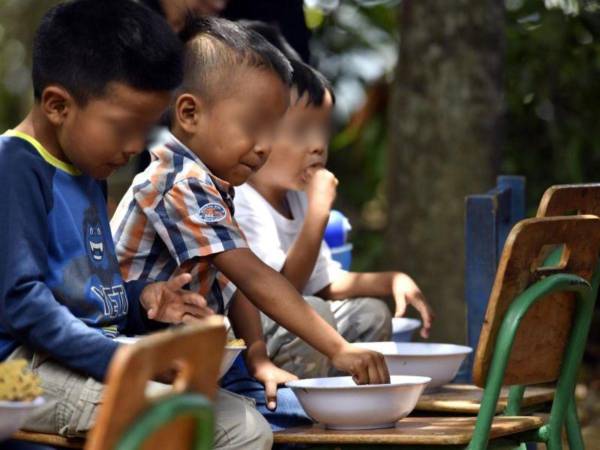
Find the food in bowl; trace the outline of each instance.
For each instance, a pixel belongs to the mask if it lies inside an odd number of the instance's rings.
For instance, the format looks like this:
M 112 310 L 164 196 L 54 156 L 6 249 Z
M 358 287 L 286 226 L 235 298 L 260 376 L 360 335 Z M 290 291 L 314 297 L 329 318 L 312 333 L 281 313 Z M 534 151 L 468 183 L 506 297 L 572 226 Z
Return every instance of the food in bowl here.
M 27 362 L 22 359 L 16 359 L 0 363 L 0 441 L 9 437 L 23 425 L 30 412 L 44 403 L 43 397 L 41 397 L 42 391 L 39 378 L 32 373 L 27 368 Z
M 226 347 L 233 348 L 240 348 L 245 349 L 246 345 L 244 339 L 228 339 L 227 344 L 226 342 Z
M 0 363 L 0 401 L 32 401 L 41 395 L 42 391 L 39 378 L 27 369 L 27 361 L 23 359 L 16 359 Z
M 431 377 L 431 381 L 427 387 L 427 391 L 432 391 L 452 381 L 455 377 L 466 356 L 472 352 L 472 347 L 451 344 L 435 343 L 409 343 L 387 342 L 373 342 L 352 344 L 358 347 L 376 351 L 384 355 L 390 375 L 410 375 Z
M 286 386 L 292 389 L 307 414 L 314 420 L 332 429 L 347 430 L 389 428 L 394 426 L 396 422 L 410 414 L 416 405 L 420 396 L 430 379 L 429 377 L 409 376 L 391 376 L 390 384 L 370 385 L 357 385 L 351 377 L 339 377 L 307 379 L 288 382 Z

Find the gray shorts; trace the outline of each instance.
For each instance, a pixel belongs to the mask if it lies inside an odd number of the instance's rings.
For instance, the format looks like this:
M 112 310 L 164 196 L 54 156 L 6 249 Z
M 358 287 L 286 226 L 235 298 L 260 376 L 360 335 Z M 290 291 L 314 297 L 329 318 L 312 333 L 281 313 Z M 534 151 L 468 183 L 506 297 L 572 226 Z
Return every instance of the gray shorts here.
M 344 300 L 329 301 L 313 296 L 306 296 L 305 299 L 318 314 L 341 334 L 348 342 L 364 342 L 385 341 L 390 339 L 392 330 L 390 310 L 383 301 L 373 298 L 356 298 Z M 269 355 L 275 364 L 302 378 L 308 378 L 342 375 L 333 368 L 327 358 L 309 345 L 262 313 L 262 325 Z
M 101 404 L 104 385 L 96 380 L 73 371 L 42 354 L 32 352 L 24 347 L 19 347 L 7 359 L 23 358 L 29 361 L 29 367 L 40 379 L 46 402 L 29 417 L 23 428 L 29 431 L 57 434 L 67 437 L 84 437 L 94 424 L 99 405 Z M 215 423 L 214 448 L 232 450 L 259 449 L 270 449 L 272 445 L 272 433 L 269 425 L 255 407 L 251 399 L 219 389 L 214 403 Z M 148 395 L 156 395 L 170 390 L 170 386 L 154 382 L 149 382 L 147 388 Z

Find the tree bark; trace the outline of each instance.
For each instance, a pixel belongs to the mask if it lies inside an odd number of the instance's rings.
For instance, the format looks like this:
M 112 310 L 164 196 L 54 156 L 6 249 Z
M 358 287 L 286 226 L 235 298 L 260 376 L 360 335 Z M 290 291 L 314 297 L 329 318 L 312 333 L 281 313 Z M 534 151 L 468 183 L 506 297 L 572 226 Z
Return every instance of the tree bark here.
M 500 132 L 503 109 L 502 68 L 504 48 L 504 2 L 500 0 L 403 0 L 399 8 L 400 47 L 398 63 L 394 81 L 389 121 L 390 133 L 388 192 L 389 217 L 387 243 L 388 261 L 413 276 L 434 308 L 437 316 L 432 335 L 433 340 L 464 342 L 466 336 L 464 289 L 464 199 L 466 195 L 485 192 L 493 186 L 501 145 Z

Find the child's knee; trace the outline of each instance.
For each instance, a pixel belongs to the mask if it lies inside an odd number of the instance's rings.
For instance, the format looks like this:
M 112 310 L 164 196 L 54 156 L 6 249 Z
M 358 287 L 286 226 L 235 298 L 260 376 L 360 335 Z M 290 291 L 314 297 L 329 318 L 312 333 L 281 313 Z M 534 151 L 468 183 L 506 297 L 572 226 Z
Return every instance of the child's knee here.
M 272 431 L 268 423 L 256 409 L 252 401 L 239 395 L 219 390 L 215 404 L 215 424 L 214 449 L 225 450 L 238 450 L 249 449 L 264 450 L 271 449 L 273 441 Z
M 379 339 L 384 340 L 388 340 L 391 338 L 392 330 L 392 315 L 390 310 L 386 303 L 378 299 L 372 298 L 365 299 L 365 315 L 368 319 L 367 320 L 372 327 L 379 330 Z

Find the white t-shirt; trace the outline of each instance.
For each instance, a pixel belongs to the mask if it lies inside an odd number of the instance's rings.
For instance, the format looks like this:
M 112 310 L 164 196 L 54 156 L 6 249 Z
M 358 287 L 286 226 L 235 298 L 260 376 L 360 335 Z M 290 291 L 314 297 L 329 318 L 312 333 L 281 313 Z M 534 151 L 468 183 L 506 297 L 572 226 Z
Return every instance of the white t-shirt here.
M 273 208 L 256 190 L 247 183 L 235 188 L 234 200 L 236 220 L 246 236 L 250 249 L 265 263 L 277 271 L 281 271 L 287 257 L 287 253 L 300 231 L 303 224 L 307 208 L 307 202 L 306 195 L 302 192 L 288 191 L 287 198 L 293 219 L 286 218 Z M 330 249 L 323 240 L 314 269 L 303 291 L 304 295 L 313 295 L 330 284 L 344 272 L 340 264 L 332 259 Z

